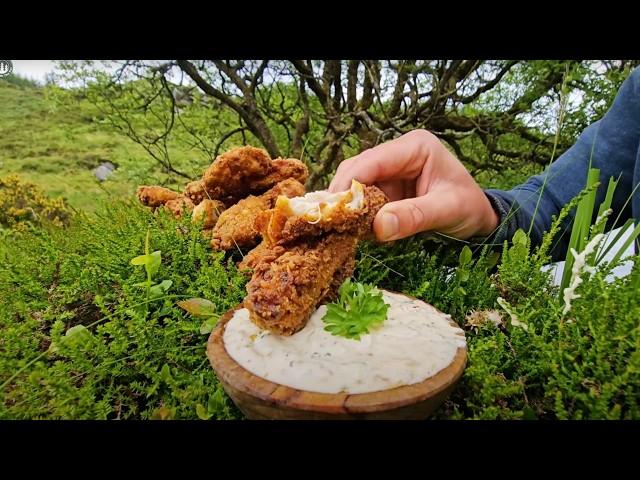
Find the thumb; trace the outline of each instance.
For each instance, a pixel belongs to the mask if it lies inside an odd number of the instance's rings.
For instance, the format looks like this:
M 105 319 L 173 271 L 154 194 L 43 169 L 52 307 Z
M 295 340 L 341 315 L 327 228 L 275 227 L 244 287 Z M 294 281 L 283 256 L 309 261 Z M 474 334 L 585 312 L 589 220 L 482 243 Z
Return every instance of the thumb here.
M 373 227 L 377 238 L 381 241 L 389 241 L 404 238 L 423 231 L 439 229 L 451 224 L 457 214 L 456 207 L 458 200 L 456 196 L 444 191 L 434 193 L 428 193 L 422 196 L 388 203 L 379 211 L 375 218 Z

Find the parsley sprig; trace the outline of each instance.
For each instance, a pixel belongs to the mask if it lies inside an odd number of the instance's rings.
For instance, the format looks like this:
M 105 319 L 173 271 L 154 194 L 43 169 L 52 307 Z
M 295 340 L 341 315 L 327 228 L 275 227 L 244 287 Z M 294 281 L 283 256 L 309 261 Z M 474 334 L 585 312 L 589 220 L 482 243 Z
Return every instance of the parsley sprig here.
M 334 335 L 359 340 L 361 335 L 368 333 L 372 326 L 382 323 L 387 317 L 387 312 L 389 305 L 384 302 L 382 294 L 378 289 L 371 285 L 351 282 L 351 280 L 346 280 L 339 289 L 339 298 L 333 303 L 327 304 L 327 311 L 323 318 L 325 325 L 325 330 Z

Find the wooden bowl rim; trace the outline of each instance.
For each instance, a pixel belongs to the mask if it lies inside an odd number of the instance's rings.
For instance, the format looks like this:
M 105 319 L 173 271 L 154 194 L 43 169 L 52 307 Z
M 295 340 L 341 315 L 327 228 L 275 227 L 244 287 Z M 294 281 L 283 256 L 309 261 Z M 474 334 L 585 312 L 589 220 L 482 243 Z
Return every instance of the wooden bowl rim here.
M 463 374 L 467 360 L 467 345 L 458 348 L 452 362 L 434 375 L 420 382 L 379 391 L 355 394 L 341 393 L 334 394 L 305 391 L 279 384 L 257 376 L 240 365 L 229 355 L 224 345 L 223 336 L 225 326 L 237 310 L 244 308 L 243 302 L 222 315 L 209 337 L 207 344 L 207 356 L 219 380 L 244 393 L 268 403 L 299 410 L 338 414 L 382 412 L 422 402 L 436 396 L 456 383 Z M 446 315 L 428 303 L 406 294 L 385 290 L 391 293 L 397 293 L 413 300 L 420 300 L 429 305 L 441 314 Z M 456 321 L 450 320 L 451 325 L 460 328 Z

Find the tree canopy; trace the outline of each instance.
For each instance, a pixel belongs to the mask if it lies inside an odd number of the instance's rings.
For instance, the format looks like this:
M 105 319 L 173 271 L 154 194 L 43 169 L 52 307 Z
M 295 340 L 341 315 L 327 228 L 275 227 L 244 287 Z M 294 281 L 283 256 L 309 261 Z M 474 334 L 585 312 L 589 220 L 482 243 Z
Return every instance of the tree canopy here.
M 222 150 L 233 145 L 247 142 L 263 146 L 272 157 L 291 156 L 303 159 L 311 167 L 310 187 L 324 186 L 339 163 L 347 157 L 419 127 L 431 131 L 444 141 L 475 175 L 490 170 L 548 164 L 556 143 L 556 155 L 568 148 L 582 130 L 605 112 L 624 78 L 639 61 L 399 60 L 190 60 L 151 61 L 138 60 L 119 62 L 61 62 L 59 80 L 97 105 L 103 119 L 144 147 L 168 172 L 189 178 Z M 192 170 L 180 170 L 172 164 L 169 139 L 189 144 L 197 157 Z

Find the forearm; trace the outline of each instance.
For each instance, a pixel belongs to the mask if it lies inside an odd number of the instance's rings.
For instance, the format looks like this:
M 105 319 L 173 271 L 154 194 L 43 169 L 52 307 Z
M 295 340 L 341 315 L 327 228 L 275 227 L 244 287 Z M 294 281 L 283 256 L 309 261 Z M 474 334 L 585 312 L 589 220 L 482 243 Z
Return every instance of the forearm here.
M 531 177 L 528 181 L 509 191 L 491 190 L 485 191 L 499 216 L 502 227 L 491 239 L 496 244 L 510 238 L 519 227 L 530 232 L 533 245 L 540 244 L 545 233 L 550 229 L 553 219 L 567 203 L 585 188 L 589 166 L 600 169 L 600 182 L 596 197 L 596 207 L 604 199 L 609 178 L 620 178 L 612 204 L 615 218 L 619 213 L 623 219 L 631 216 L 630 202 L 623 208 L 632 191 L 632 183 L 637 150 L 640 142 L 640 70 L 636 70 L 624 83 L 609 110 L 603 118 L 586 129 L 575 144 L 561 156 L 542 174 Z M 554 260 L 562 259 L 566 253 L 574 215 L 572 211 L 562 224 L 555 248 L 551 253 Z M 598 214 L 595 208 L 594 217 Z

